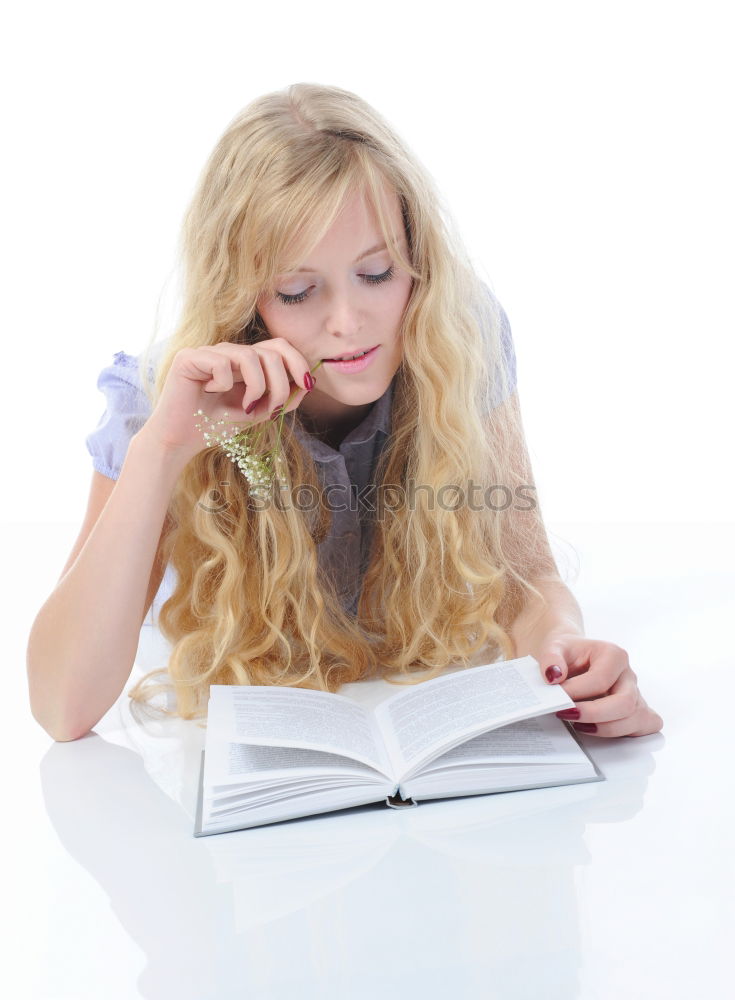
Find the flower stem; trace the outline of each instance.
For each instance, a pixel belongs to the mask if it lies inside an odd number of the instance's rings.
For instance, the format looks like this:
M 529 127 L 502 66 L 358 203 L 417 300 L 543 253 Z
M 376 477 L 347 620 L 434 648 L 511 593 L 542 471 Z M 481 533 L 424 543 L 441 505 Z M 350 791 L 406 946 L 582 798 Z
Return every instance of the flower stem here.
M 281 464 L 280 441 L 285 409 L 299 390 L 297 386 L 289 396 L 276 423 L 277 431 L 275 446 L 265 454 L 260 454 L 260 445 L 264 435 L 264 428 L 262 424 L 255 427 L 243 426 L 236 422 L 230 423 L 230 430 L 223 435 L 217 434 L 212 442 L 208 431 L 203 432 L 208 445 L 220 445 L 233 463 L 237 464 L 240 470 L 247 480 L 254 492 L 258 492 L 264 487 L 272 487 L 276 466 Z M 200 410 L 193 415 L 202 416 L 205 423 L 210 423 L 208 416 Z M 311 370 L 316 371 L 323 363 L 323 358 Z M 229 414 L 225 413 L 224 418 L 216 423 L 223 425 Z M 202 429 L 202 423 L 196 423 L 197 429 Z M 233 433 L 233 428 L 241 428 Z

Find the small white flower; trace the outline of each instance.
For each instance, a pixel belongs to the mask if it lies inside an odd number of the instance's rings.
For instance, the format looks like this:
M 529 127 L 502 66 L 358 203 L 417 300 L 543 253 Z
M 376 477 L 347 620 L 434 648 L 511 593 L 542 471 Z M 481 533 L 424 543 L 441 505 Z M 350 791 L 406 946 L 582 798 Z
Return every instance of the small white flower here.
M 265 455 L 259 454 L 259 447 L 263 434 L 263 428 L 258 426 L 241 428 L 231 424 L 230 429 L 213 435 L 208 431 L 202 429 L 202 422 L 196 422 L 195 427 L 202 431 L 207 447 L 220 446 L 230 459 L 231 463 L 236 464 L 249 484 L 252 493 L 258 497 L 262 490 L 272 487 L 275 482 L 279 483 L 282 490 L 287 489 L 285 478 L 275 475 L 275 466 L 282 470 L 285 464 L 280 451 L 281 430 L 285 414 L 285 408 L 299 389 L 295 389 L 289 397 L 277 422 L 278 433 L 275 446 Z M 203 423 L 223 427 L 229 415 L 226 411 L 224 417 L 216 422 L 211 421 L 205 412 L 199 409 L 193 415 L 203 417 Z M 324 361 L 319 361 L 311 370 L 316 371 Z
M 202 431 L 204 439 L 208 446 L 220 446 L 228 457 L 231 463 L 236 464 L 256 495 L 272 485 L 273 477 L 270 454 L 262 455 L 257 454 L 257 446 L 262 436 L 262 428 L 245 428 L 239 430 L 234 426 L 220 433 L 213 434 L 202 429 L 204 424 L 224 425 L 224 419 L 214 422 L 200 410 L 194 414 L 203 416 L 203 422 L 196 423 L 196 428 Z M 280 426 L 276 450 L 280 443 Z M 278 456 L 279 465 L 283 460 Z

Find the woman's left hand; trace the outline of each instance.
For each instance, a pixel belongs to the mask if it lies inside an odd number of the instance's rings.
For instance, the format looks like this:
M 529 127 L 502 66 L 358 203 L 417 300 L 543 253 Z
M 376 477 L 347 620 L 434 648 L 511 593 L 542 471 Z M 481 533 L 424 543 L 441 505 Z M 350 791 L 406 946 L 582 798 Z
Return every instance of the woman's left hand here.
M 571 720 L 579 731 L 602 737 L 643 736 L 658 732 L 663 728 L 663 718 L 647 705 L 637 686 L 637 677 L 630 666 L 627 652 L 613 643 L 592 639 L 572 633 L 553 633 L 543 642 L 540 654 L 535 656 L 547 681 L 561 685 L 575 704 L 575 708 L 557 712 L 558 717 Z M 556 676 L 553 667 L 558 667 L 561 672 Z

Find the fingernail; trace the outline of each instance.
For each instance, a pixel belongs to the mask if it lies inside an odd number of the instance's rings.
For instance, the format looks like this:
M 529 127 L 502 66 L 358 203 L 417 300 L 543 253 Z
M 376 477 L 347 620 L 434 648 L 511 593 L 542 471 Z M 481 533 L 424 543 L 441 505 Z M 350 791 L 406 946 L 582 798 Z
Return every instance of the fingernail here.
M 564 719 L 579 719 L 581 713 L 578 708 L 571 708 L 566 710 L 562 710 L 556 713 L 557 717 Z
M 310 372 L 307 372 L 304 377 L 304 385 L 306 389 L 310 391 L 313 389 L 315 380 L 314 379 Z
M 254 409 L 256 406 L 258 402 L 258 400 L 254 400 L 256 401 L 251 402 L 247 408 L 245 409 L 245 413 L 249 415 Z
M 283 409 L 283 406 L 280 406 L 275 409 L 271 415 L 271 420 L 276 420 L 280 415 Z
M 581 732 L 590 733 L 597 732 L 597 725 L 593 723 L 583 723 L 579 722 L 574 724 L 574 728 Z
M 545 675 L 550 684 L 557 680 L 562 676 L 562 670 L 557 666 L 550 666 L 545 670 Z

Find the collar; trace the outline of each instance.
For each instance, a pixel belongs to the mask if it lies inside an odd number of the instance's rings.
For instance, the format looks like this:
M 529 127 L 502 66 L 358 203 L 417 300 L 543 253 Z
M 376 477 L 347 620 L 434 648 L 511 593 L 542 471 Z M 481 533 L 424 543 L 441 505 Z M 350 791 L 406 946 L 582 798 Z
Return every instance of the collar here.
M 335 460 L 342 451 L 372 440 L 378 432 L 388 437 L 391 431 L 392 400 L 396 375 L 394 376 L 385 392 L 374 404 L 364 419 L 348 433 L 337 450 L 333 448 L 294 422 L 293 431 L 299 441 L 310 449 L 315 461 L 328 462 Z

